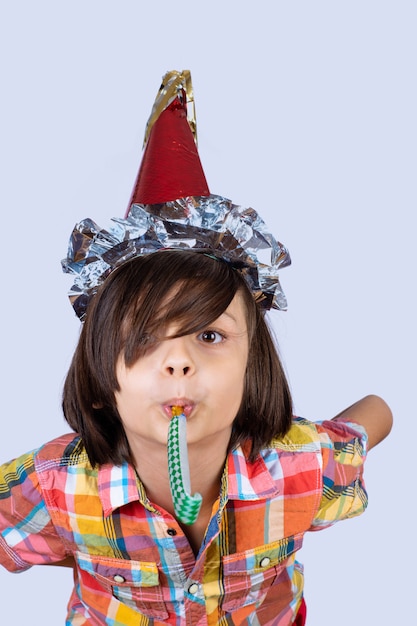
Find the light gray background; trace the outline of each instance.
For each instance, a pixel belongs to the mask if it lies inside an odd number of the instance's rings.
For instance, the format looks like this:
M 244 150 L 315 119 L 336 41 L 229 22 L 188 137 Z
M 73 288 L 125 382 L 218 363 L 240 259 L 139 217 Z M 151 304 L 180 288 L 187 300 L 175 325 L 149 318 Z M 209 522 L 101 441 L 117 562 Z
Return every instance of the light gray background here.
M 3 462 L 66 431 L 60 408 L 60 390 L 80 328 L 65 295 L 72 281 L 59 270 L 72 227 L 80 218 L 91 217 L 104 227 L 112 215 L 123 215 L 140 162 L 143 131 L 162 75 L 169 69 L 191 68 L 196 98 L 200 154 L 211 190 L 259 211 L 278 238 L 289 247 L 294 264 L 280 273 L 290 310 L 271 315 L 293 391 L 297 413 L 312 419 L 329 418 L 368 392 L 382 395 L 392 407 L 396 421 L 391 437 L 370 453 L 367 472 L 370 506 L 365 516 L 308 536 L 300 556 L 305 565 L 309 626 L 387 625 L 406 624 L 415 596 L 415 516 L 413 512 L 416 363 L 415 298 L 416 118 L 416 4 L 411 1 L 389 1 L 197 2 L 22 1 L 0 5 L 1 100 L 0 105 L 1 204 L 2 416 L 0 457 Z M 70 571 L 39 567 L 19 576 L 0 571 L 1 624 L 56 626 L 63 623 L 72 581 Z

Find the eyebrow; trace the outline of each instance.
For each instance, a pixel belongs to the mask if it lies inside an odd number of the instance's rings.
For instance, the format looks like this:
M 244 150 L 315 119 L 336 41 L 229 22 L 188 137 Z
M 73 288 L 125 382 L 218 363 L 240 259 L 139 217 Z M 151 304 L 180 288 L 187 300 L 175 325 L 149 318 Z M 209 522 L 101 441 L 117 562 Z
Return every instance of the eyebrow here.
M 239 322 L 237 318 L 231 313 L 229 311 L 225 310 L 217 319 L 219 319 L 223 317 L 224 316 L 228 317 L 231 320 L 237 325 L 239 325 Z
M 228 317 L 232 319 L 236 324 L 237 322 L 237 318 L 236 320 L 235 316 L 230 313 L 226 311 L 225 311 L 219 316 L 222 317 L 223 315 Z

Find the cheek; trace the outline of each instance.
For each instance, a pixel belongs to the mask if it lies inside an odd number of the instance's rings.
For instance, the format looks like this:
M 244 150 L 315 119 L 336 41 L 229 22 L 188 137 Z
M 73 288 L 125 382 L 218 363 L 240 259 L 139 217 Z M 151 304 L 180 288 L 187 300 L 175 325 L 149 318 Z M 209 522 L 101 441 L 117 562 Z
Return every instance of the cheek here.
M 115 396 L 116 406 L 119 414 L 122 420 L 125 419 L 126 413 L 128 409 L 129 405 L 129 400 L 125 393 L 120 393 L 116 392 Z
M 246 375 L 246 369 L 245 360 L 243 359 L 238 363 L 236 363 L 234 367 L 230 367 L 225 375 L 222 377 L 221 382 L 222 395 L 227 403 L 234 403 L 239 409 L 245 387 Z

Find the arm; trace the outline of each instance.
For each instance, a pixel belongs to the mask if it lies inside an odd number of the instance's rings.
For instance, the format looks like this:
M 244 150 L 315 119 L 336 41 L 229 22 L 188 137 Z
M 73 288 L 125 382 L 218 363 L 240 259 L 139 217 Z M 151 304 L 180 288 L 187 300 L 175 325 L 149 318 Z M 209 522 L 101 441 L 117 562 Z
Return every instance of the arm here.
M 382 398 L 375 395 L 369 395 L 360 400 L 343 411 L 333 418 L 334 421 L 350 421 L 358 423 L 364 427 L 368 435 L 368 449 L 370 449 L 382 441 L 389 433 L 391 429 L 393 420 L 391 411 L 389 407 Z
M 35 459 L 37 452 L 33 451 L 5 464 L 0 466 L 0 563 L 10 571 L 23 571 L 32 565 L 50 563 L 64 560 L 67 556 L 65 547 L 52 522 L 42 491 L 35 466 Z

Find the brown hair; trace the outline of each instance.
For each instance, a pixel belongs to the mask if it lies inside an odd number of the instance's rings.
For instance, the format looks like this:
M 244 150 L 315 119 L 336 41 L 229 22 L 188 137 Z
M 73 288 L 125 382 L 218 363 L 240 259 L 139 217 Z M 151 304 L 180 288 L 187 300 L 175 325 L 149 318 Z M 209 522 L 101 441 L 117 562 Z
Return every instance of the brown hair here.
M 286 377 L 266 322 L 241 273 L 229 264 L 192 251 L 166 250 L 129 260 L 112 272 L 99 289 L 88 306 L 86 319 L 65 381 L 63 393 L 63 411 L 68 424 L 81 435 L 91 464 L 112 463 L 118 465 L 127 460 L 133 462 L 130 449 L 116 405 L 115 394 L 119 389 L 116 373 L 116 362 L 122 354 L 128 367 L 144 354 L 161 328 L 173 322 L 178 326 L 177 336 L 195 333 L 203 330 L 226 310 L 238 290 L 243 295 L 248 328 L 249 350 L 242 403 L 234 422 L 229 449 L 248 440 L 251 444 L 249 457 L 252 461 L 262 448 L 268 445 L 273 438 L 284 435 L 290 427 L 292 412 L 292 401 Z M 167 297 L 180 290 L 181 297 Z

